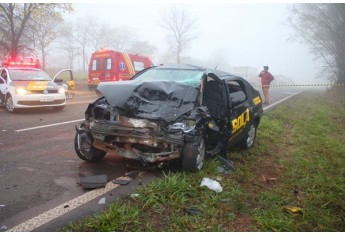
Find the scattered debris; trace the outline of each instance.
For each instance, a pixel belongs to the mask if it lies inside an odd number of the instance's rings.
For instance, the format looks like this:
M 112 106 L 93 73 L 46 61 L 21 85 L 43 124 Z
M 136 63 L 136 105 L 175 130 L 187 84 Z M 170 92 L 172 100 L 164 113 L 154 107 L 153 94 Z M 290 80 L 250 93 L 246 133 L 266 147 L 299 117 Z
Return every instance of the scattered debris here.
M 126 185 L 133 180 L 132 179 L 132 178 L 126 176 L 122 176 L 112 181 L 112 183 L 122 185 Z
M 266 177 L 262 174 L 261 173 L 262 179 L 263 177 L 264 182 L 271 182 L 277 180 L 277 178 L 270 177 Z
M 231 172 L 231 171 L 223 169 L 225 168 L 221 166 L 218 166 L 218 172 L 222 174 L 230 174 Z
M 105 204 L 106 202 L 105 203 L 106 198 L 104 197 L 100 199 L 98 203 L 99 204 Z
M 223 191 L 223 189 L 218 181 L 213 180 L 209 178 L 206 177 L 202 179 L 201 184 L 200 186 L 203 187 L 201 186 L 206 186 L 210 189 L 215 191 L 218 192 L 218 193 Z
M 138 193 L 134 193 L 130 195 L 131 198 L 135 198 L 139 196 L 139 194 Z
M 133 179 L 134 179 L 141 173 L 139 171 L 135 170 L 136 171 L 132 171 L 125 174 L 125 176 L 127 176 Z
M 231 202 L 231 199 L 227 198 L 225 199 L 220 199 L 219 201 L 222 203 L 226 203 Z
M 79 183 L 83 188 L 88 189 L 92 189 L 102 187 L 106 185 L 107 181 L 107 175 L 103 174 L 104 175 L 86 176 L 79 174 L 80 176 L 80 181 Z
M 5 189 L 9 189 L 17 187 L 16 185 L 9 185 L 5 187 Z
M 234 165 L 232 161 L 224 158 L 220 156 L 217 156 L 217 157 L 221 164 L 218 168 L 218 172 L 226 174 L 230 174 L 234 169 Z
M 183 209 L 185 213 L 187 213 L 189 215 L 198 215 L 202 213 L 200 210 L 193 208 L 191 208 L 187 209 L 189 208 L 185 209 L 187 208 Z
M 300 207 L 296 207 L 295 206 L 291 207 L 286 207 L 283 209 L 287 212 L 291 214 L 303 214 L 303 212 L 301 208 Z
M 7 226 L 6 225 L 2 225 L 0 229 L 2 231 L 6 231 L 7 230 Z

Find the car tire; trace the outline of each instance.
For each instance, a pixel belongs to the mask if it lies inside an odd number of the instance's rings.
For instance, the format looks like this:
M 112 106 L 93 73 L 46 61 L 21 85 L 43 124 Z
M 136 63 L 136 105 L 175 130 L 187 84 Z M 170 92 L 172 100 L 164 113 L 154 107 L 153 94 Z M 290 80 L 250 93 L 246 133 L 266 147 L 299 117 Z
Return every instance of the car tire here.
M 85 161 L 94 163 L 97 162 L 101 161 L 106 154 L 107 153 L 103 151 L 93 147 L 92 144 L 92 140 L 90 140 L 91 142 L 85 144 L 89 146 L 84 148 L 84 152 L 88 151 L 88 155 L 86 157 L 80 149 L 79 151 L 78 144 L 78 140 L 80 137 L 80 135 L 87 135 L 86 133 L 82 134 L 78 134 L 78 132 L 76 132 L 75 136 L 75 140 L 74 147 L 75 145 L 75 150 L 79 158 Z M 89 138 L 93 139 L 90 137 L 89 137 Z
M 182 170 L 186 171 L 195 172 L 201 170 L 204 164 L 205 159 L 206 155 L 206 151 L 205 140 L 201 137 L 196 141 L 186 143 L 183 149 L 182 160 Z
M 5 105 L 5 109 L 6 107 L 7 112 L 12 113 L 14 113 L 16 109 L 14 108 L 13 99 L 11 96 L 12 95 L 8 95 L 6 98 Z
M 255 122 L 251 124 L 250 124 L 249 128 L 244 138 L 240 141 L 240 145 L 244 148 L 247 149 L 251 148 L 254 144 L 256 137 L 257 126 Z

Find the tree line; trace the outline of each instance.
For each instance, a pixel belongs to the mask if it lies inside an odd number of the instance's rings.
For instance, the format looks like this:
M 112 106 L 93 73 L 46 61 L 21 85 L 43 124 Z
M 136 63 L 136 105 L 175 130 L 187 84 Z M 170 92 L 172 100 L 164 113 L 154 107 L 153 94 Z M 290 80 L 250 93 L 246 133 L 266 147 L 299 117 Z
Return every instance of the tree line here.
M 56 57 L 60 57 L 67 67 L 74 69 L 78 65 L 79 69 L 86 71 L 91 53 L 102 48 L 111 46 L 111 49 L 130 53 L 146 55 L 152 55 L 157 48 L 147 41 L 141 39 L 131 28 L 125 27 L 113 27 L 100 24 L 94 17 L 86 17 L 69 21 L 63 19 L 64 14 L 74 14 L 73 4 L 15 3 L 0 3 L 0 51 L 3 61 L 5 58 L 14 60 L 21 57 L 33 57 L 40 58 L 43 69 L 47 67 L 52 67 L 56 65 L 49 65 L 47 60 L 48 56 L 52 54 Z M 163 22 L 162 27 L 167 29 L 169 38 L 173 46 L 172 48 L 176 53 L 176 61 L 180 61 L 182 51 L 186 49 L 187 46 L 193 38 L 192 33 L 195 20 L 185 11 L 176 7 L 171 7 L 165 11 L 162 15 Z
M 54 65 L 47 65 L 47 59 L 50 54 L 59 54 L 72 70 L 76 64 L 80 64 L 83 71 L 87 71 L 88 60 L 92 52 L 111 44 L 111 49 L 147 55 L 151 55 L 157 48 L 149 42 L 142 40 L 130 28 L 106 26 L 98 23 L 96 19 L 89 17 L 68 22 L 64 20 L 64 14 L 74 14 L 73 4 L 68 3 L 0 3 L 0 60 L 5 57 L 14 59 L 20 56 L 34 56 L 41 59 L 43 68 Z M 341 3 L 336 4 L 330 3 L 311 3 L 306 4 L 294 4 L 288 21 L 296 34 L 291 37 L 306 43 L 315 57 L 324 61 L 322 71 L 332 82 L 345 83 L 345 35 L 345 4 Z M 196 19 L 182 8 L 172 6 L 162 13 L 161 25 L 166 31 L 171 47 L 175 55 L 174 62 L 180 63 L 183 53 L 191 42 L 199 37 L 197 30 Z

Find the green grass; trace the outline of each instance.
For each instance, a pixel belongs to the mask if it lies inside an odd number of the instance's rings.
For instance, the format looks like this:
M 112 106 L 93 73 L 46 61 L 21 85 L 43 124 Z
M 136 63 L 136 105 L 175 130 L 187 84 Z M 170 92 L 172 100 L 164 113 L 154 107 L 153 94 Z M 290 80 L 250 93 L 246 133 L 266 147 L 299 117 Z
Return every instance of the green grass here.
M 235 163 L 235 170 L 230 174 L 221 174 L 216 170 L 219 164 L 216 159 L 210 159 L 203 170 L 197 173 L 168 172 L 161 178 L 137 189 L 139 196 L 135 198 L 123 197 L 116 200 L 107 211 L 67 225 L 60 231 L 124 231 L 135 232 L 150 231 L 217 232 L 221 231 L 234 232 L 244 231 L 305 232 L 345 231 L 345 110 L 344 95 L 337 97 L 325 92 L 307 92 L 286 102 L 270 112 L 265 114 L 259 127 L 255 147 L 249 150 L 234 149 L 229 156 Z M 217 193 L 204 187 L 199 187 L 203 177 L 218 179 L 223 188 L 223 192 Z M 286 207 L 300 207 L 301 211 L 294 213 L 287 212 Z M 200 213 L 195 215 L 188 214 L 190 208 Z

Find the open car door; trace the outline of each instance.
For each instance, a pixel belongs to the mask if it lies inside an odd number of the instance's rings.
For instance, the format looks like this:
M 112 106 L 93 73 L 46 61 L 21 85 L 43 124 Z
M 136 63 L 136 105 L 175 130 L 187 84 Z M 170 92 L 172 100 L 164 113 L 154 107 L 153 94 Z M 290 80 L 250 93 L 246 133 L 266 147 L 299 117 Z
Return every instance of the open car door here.
M 65 89 L 66 99 L 71 99 L 74 97 L 75 93 L 75 83 L 73 79 L 73 76 L 72 69 L 65 69 L 60 71 L 54 76 L 53 80 L 57 85 L 61 86 Z

